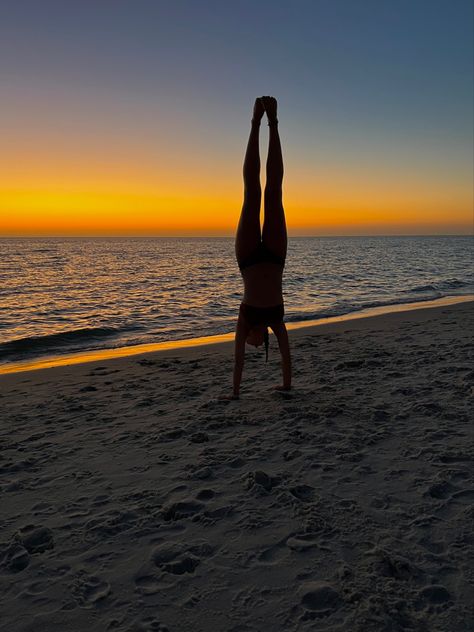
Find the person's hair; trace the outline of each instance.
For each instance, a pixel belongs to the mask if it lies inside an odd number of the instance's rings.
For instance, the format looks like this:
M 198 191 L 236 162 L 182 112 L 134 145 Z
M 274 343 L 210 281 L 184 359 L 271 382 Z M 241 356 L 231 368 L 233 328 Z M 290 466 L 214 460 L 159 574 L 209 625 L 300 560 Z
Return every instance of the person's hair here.
M 265 327 L 264 335 L 264 339 L 266 358 L 266 362 L 268 362 L 268 358 L 269 340 L 269 336 L 268 327 Z

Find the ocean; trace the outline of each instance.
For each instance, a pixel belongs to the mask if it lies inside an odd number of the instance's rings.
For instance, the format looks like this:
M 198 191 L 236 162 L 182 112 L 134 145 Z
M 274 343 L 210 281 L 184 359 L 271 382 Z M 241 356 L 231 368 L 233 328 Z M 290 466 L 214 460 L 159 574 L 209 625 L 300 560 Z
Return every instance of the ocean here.
M 233 331 L 243 290 L 242 281 L 235 260 L 233 238 L 5 238 L 0 240 L 0 360 L 2 364 L 36 357 L 90 350 L 195 338 Z M 292 322 L 311 320 L 350 313 L 373 307 L 405 303 L 474 293 L 473 239 L 469 236 L 391 237 L 290 237 L 284 283 L 286 320 Z

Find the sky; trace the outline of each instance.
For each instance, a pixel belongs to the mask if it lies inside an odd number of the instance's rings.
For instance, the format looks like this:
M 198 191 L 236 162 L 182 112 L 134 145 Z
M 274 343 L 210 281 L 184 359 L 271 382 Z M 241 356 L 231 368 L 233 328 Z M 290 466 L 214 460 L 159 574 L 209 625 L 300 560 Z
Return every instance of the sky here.
M 473 0 L 300 0 L 221 1 L 201 0 L 0 0 L 0 235 L 231 235 L 236 229 L 242 202 L 242 165 L 255 96 L 272 95 L 278 98 L 280 129 L 285 164 L 284 203 L 290 235 L 413 234 L 464 234 L 473 230 Z M 262 124 L 260 148 L 263 168 L 266 157 L 268 129 Z

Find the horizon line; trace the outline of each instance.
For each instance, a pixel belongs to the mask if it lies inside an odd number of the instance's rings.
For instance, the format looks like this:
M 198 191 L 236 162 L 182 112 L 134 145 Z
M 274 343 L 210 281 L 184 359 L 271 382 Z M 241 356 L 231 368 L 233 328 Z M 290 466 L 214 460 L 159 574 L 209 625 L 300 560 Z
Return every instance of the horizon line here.
M 235 234 L 202 234 L 190 233 L 184 234 L 153 234 L 149 235 L 137 234 L 10 234 L 0 234 L 0 239 L 88 239 L 139 239 L 194 238 L 201 239 L 224 238 L 234 238 Z M 302 238 L 365 237 L 474 237 L 474 232 L 462 233 L 457 232 L 449 233 L 352 233 L 304 234 L 287 235 L 289 239 Z

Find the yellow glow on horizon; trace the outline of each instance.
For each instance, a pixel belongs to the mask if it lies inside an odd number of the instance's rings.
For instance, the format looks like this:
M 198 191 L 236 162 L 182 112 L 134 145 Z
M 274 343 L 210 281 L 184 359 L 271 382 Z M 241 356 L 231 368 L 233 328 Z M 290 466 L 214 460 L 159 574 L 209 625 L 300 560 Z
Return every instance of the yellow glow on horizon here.
M 88 166 L 80 155 L 76 170 L 68 155 L 63 165 L 46 160 L 36 169 L 37 160 L 27 161 L 23 172 L 18 169 L 19 162 L 5 163 L 0 182 L 0 235 L 90 235 L 233 234 L 238 222 L 242 201 L 242 179 L 233 157 L 211 167 L 208 156 L 203 155 L 201 164 L 179 164 L 177 158 L 152 165 L 151 158 L 140 165 L 133 161 L 128 171 L 126 167 L 127 157 L 112 157 L 106 165 L 92 159 Z M 328 167 L 312 171 L 290 163 L 284 182 L 284 204 L 290 234 L 372 234 L 471 233 L 473 220 L 473 196 L 469 177 L 458 172 L 439 180 L 408 170 L 404 173 L 391 173 L 362 164 L 348 172 Z
M 231 234 L 235 229 L 240 214 L 241 202 L 238 192 L 233 195 L 216 192 L 205 195 L 201 192 L 159 194 L 151 191 L 138 194 L 128 192 L 41 189 L 37 190 L 14 190 L 0 191 L 0 234 L 7 235 L 139 234 Z M 438 192 L 393 190 L 389 191 L 373 190 L 366 193 L 349 188 L 342 192 L 320 188 L 318 195 L 299 189 L 285 194 L 285 206 L 289 232 L 337 233 L 365 231 L 379 233 L 385 229 L 390 233 L 395 229 L 401 232 L 472 232 L 472 202 L 470 197 L 456 192 L 443 196 Z

